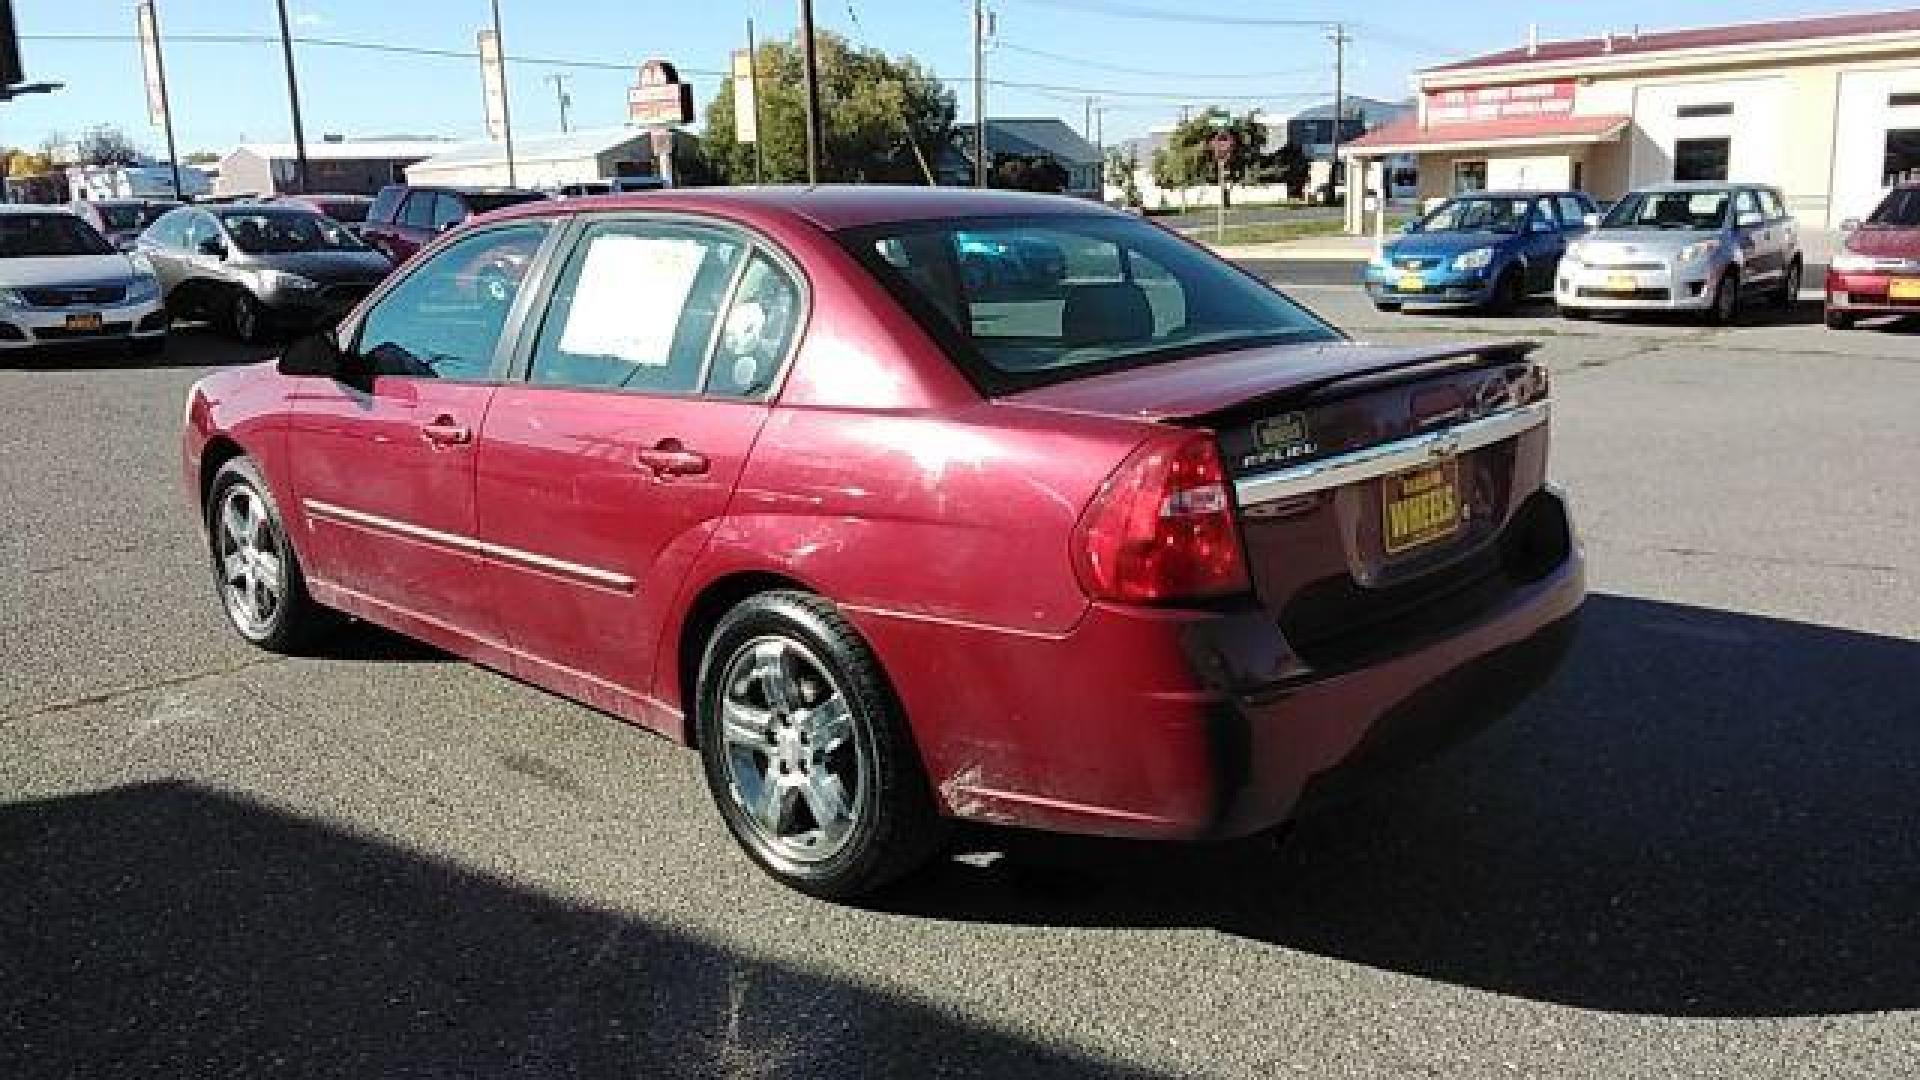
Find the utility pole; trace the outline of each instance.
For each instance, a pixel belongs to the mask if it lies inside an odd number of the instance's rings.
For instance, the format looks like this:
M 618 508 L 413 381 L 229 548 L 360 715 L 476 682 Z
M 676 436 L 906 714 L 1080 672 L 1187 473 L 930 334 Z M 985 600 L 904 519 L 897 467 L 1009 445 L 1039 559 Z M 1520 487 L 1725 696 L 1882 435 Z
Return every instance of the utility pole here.
M 819 162 L 822 142 L 817 60 L 812 0 L 799 0 L 800 32 L 802 36 L 804 75 L 806 96 L 807 152 L 807 172 L 809 185 L 819 184 Z
M 569 119 L 570 95 L 566 92 L 565 85 L 570 76 L 564 73 L 553 73 L 546 76 L 546 80 L 554 86 L 559 113 L 559 119 L 560 131 L 564 134 L 570 131 Z
M 296 156 L 296 170 L 298 189 L 300 193 L 310 192 L 309 164 L 306 151 L 286 0 L 277 0 L 284 64 L 291 111 L 293 136 Z
M 1333 203 L 1340 186 L 1340 172 L 1342 167 L 1340 162 L 1341 128 L 1344 117 L 1344 46 L 1353 39 L 1344 31 L 1344 24 L 1334 23 L 1330 36 L 1335 48 L 1335 89 L 1331 144 L 1331 157 L 1329 173 L 1329 205 Z
M 500 52 L 500 66 L 501 114 L 509 187 L 517 187 L 517 174 L 509 105 L 508 78 L 506 68 L 506 52 L 501 31 L 501 17 L 499 0 L 492 0 L 491 7 L 495 43 Z
M 764 149 L 765 129 L 761 123 L 760 88 L 754 21 L 749 17 L 746 22 L 747 40 L 749 56 L 749 69 L 754 115 L 755 184 L 764 184 Z
M 974 64 L 973 69 L 975 125 L 975 160 L 976 186 L 982 188 L 988 187 L 987 142 L 987 126 L 984 111 L 985 94 L 984 71 L 984 45 L 986 29 L 986 14 L 984 8 L 984 0 L 974 0 L 973 15 Z

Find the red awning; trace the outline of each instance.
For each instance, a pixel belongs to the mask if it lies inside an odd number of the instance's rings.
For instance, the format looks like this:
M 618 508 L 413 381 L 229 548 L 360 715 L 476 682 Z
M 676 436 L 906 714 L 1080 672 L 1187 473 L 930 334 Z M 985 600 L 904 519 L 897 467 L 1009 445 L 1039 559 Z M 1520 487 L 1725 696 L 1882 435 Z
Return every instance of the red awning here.
M 1632 121 L 1627 115 L 1565 115 L 1557 116 L 1533 116 L 1443 124 L 1421 127 L 1415 118 L 1410 117 L 1385 125 L 1342 147 L 1364 158 L 1400 154 L 1415 154 L 1454 149 L 1480 149 L 1603 142 L 1617 139 Z

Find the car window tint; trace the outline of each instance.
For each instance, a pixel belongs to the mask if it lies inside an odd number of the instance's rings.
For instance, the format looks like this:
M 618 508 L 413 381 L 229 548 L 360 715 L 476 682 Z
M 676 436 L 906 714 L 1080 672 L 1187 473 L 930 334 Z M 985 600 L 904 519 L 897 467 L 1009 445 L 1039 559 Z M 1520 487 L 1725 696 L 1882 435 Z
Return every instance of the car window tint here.
M 1577 198 L 1570 196 L 1560 196 L 1556 199 L 1563 227 L 1571 229 L 1582 227 L 1587 211 L 1585 205 Z
M 1736 221 L 1740 215 L 1754 214 L 1760 214 L 1760 208 L 1752 190 L 1741 189 L 1736 195 L 1735 204 Z
M 166 247 L 178 246 L 185 214 L 180 212 L 173 212 L 163 215 L 151 225 L 144 235 L 144 239 L 153 244 Z
M 424 230 L 432 228 L 435 212 L 436 193 L 424 191 L 415 191 L 409 197 L 402 212 L 401 223 L 405 226 Z
M 1557 231 L 1559 224 L 1553 201 L 1550 197 L 1541 197 L 1534 201 L 1529 227 L 1538 230 L 1543 228 L 1549 231 Z
M 1764 213 L 1769 219 L 1776 220 L 1784 218 L 1786 213 L 1777 193 L 1770 189 L 1761 189 L 1758 194 Z
M 362 323 L 357 351 L 372 361 L 376 374 L 471 381 L 489 379 L 508 314 L 550 224 L 530 222 L 468 235 L 441 249 L 402 280 L 370 309 Z
M 405 189 L 397 186 L 391 186 L 380 190 L 368 212 L 367 219 L 374 222 L 390 222 L 396 218 L 399 204 L 405 193 Z
M 556 287 L 536 342 L 529 379 L 542 385 L 690 394 L 700 387 L 713 332 L 746 244 L 734 234 L 692 226 L 639 222 L 603 222 L 585 230 Z
M 435 200 L 432 227 L 436 232 L 445 230 L 460 223 L 466 216 L 465 207 L 457 197 L 442 194 Z
M 711 395 L 756 399 L 769 391 L 798 328 L 802 295 L 794 279 L 763 253 L 755 253 L 747 266 L 721 329 L 705 389 Z

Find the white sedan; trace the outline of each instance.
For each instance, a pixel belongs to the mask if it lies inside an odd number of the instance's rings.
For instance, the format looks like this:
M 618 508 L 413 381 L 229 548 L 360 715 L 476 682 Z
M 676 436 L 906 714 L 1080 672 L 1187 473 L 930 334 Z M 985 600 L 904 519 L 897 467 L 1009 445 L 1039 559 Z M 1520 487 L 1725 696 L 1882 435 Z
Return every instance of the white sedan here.
M 0 204 L 0 356 L 77 345 L 121 345 L 137 353 L 158 353 L 164 346 L 169 322 L 154 275 L 135 258 L 119 252 L 88 223 L 63 208 Z

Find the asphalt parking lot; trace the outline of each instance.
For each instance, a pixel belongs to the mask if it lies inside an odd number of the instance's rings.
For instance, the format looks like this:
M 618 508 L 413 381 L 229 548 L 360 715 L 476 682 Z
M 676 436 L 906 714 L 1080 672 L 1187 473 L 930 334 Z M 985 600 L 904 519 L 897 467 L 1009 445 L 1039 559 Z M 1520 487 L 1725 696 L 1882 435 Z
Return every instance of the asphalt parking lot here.
M 1538 308 L 1513 319 L 1377 315 L 1351 286 L 1304 276 L 1298 296 L 1362 338 L 1538 336 L 1556 380 L 1555 478 L 1573 491 L 1591 561 L 1591 597 L 1576 652 L 1554 686 L 1488 735 L 1385 792 L 1300 826 L 1285 846 L 1177 849 L 975 834 L 963 854 L 866 909 L 829 906 L 779 889 L 739 856 L 709 805 L 696 758 L 615 721 L 382 633 L 352 630 L 320 657 L 276 660 L 245 648 L 221 621 L 175 471 L 184 390 L 205 366 L 243 359 L 235 346 L 186 330 L 159 361 L 0 369 L 0 1076 L 1034 1076 L 1893 1077 L 1920 1061 L 1920 352 L 1915 326 L 1827 332 L 1811 308 L 1721 331 L 1687 323 L 1563 323 Z

